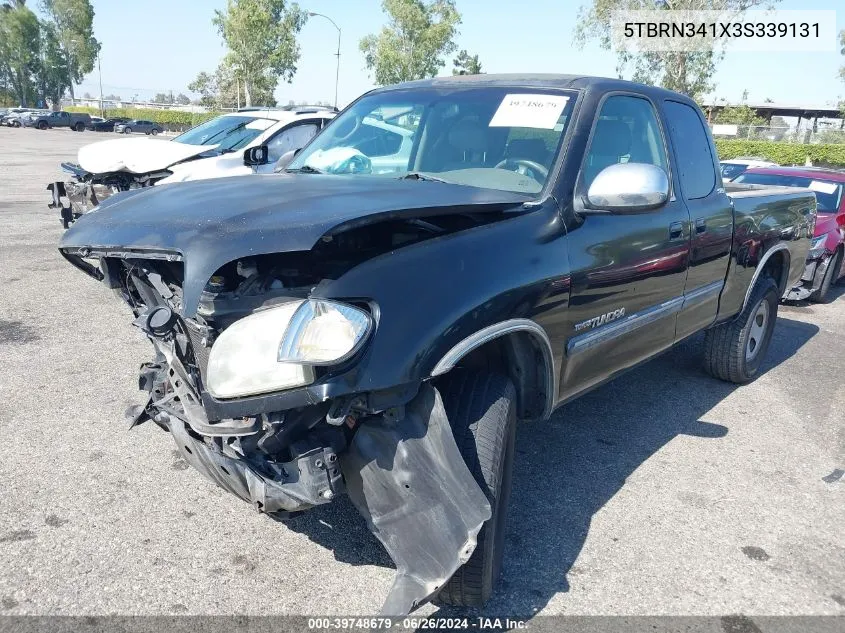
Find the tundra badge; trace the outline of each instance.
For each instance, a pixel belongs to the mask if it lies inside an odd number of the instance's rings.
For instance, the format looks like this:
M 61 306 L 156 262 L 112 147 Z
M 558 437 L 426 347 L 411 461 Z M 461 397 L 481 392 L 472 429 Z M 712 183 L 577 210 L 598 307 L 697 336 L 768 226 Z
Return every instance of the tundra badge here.
M 622 307 L 584 321 L 580 322 L 575 325 L 575 332 L 587 329 L 591 329 L 609 322 L 619 319 L 625 315 L 625 308 Z

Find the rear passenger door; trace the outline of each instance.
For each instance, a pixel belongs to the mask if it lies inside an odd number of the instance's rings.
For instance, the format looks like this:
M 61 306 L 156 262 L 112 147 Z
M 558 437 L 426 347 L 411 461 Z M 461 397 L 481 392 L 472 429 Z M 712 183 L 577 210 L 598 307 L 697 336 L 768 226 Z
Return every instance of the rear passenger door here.
M 733 206 L 723 187 L 716 155 L 700 111 L 690 105 L 677 101 L 667 100 L 663 102 L 664 118 L 668 127 L 677 169 L 681 195 L 688 209 L 692 223 L 689 267 L 684 292 L 684 303 L 678 318 L 676 340 L 681 339 L 713 323 L 717 315 L 720 294 L 723 288 L 733 241 Z

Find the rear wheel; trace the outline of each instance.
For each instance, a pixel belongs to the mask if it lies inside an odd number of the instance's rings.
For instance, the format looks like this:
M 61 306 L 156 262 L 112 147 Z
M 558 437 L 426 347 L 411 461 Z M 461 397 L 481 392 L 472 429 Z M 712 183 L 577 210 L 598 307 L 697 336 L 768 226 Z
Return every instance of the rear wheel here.
M 749 382 L 757 376 L 768 349 L 776 320 L 779 301 L 779 289 L 777 283 L 770 276 L 762 276 L 755 284 L 747 305 L 740 315 L 733 321 L 721 324 L 707 330 L 705 337 L 705 369 L 713 376 L 729 382 L 740 384 Z
M 489 598 L 501 570 L 506 522 L 512 478 L 516 424 L 516 398 L 514 386 L 507 377 L 494 373 L 457 370 L 450 373 L 440 387 L 444 404 L 457 445 L 469 469 L 489 500 L 491 507 L 491 517 L 482 527 L 478 535 L 476 549 L 468 561 L 459 568 L 439 593 L 438 600 L 445 604 L 470 607 L 483 605 Z
M 830 291 L 830 286 L 835 282 L 835 278 L 838 273 L 841 263 L 842 251 L 837 249 L 837 252 L 832 256 L 819 289 L 810 295 L 809 300 L 818 303 L 828 303 L 831 299 Z
M 74 130 L 78 132 L 82 132 L 85 130 L 85 126 L 83 122 L 78 122 L 75 126 Z

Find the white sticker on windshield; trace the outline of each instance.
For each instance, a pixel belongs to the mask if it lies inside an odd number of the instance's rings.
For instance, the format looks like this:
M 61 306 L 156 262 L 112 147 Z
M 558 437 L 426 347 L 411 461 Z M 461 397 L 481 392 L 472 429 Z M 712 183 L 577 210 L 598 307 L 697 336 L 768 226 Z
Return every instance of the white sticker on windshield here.
M 489 124 L 490 127 L 520 127 L 546 129 L 553 129 L 558 122 L 560 116 L 570 97 L 556 95 L 534 94 L 506 94 Z
M 829 194 L 833 194 L 836 192 L 838 185 L 831 183 L 821 182 L 823 181 L 812 180 L 808 186 L 809 189 L 822 193 Z

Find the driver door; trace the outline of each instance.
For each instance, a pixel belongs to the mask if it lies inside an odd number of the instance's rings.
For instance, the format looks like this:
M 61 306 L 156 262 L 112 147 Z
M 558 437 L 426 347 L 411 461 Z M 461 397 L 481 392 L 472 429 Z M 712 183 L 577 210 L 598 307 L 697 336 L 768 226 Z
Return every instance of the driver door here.
M 623 93 L 609 95 L 600 106 L 576 188 L 575 196 L 584 196 L 598 173 L 608 166 L 623 163 L 649 163 L 666 171 L 670 182 L 669 200 L 662 207 L 634 214 L 594 213 L 584 214 L 582 223 L 568 232 L 567 239 L 571 270 L 571 289 L 568 313 L 570 331 L 566 343 L 566 358 L 561 376 L 560 395 L 565 399 L 602 382 L 673 344 L 678 311 L 682 307 L 690 245 L 689 214 L 682 198 L 674 193 L 678 188 L 670 163 L 664 131 L 655 105 L 643 96 Z

